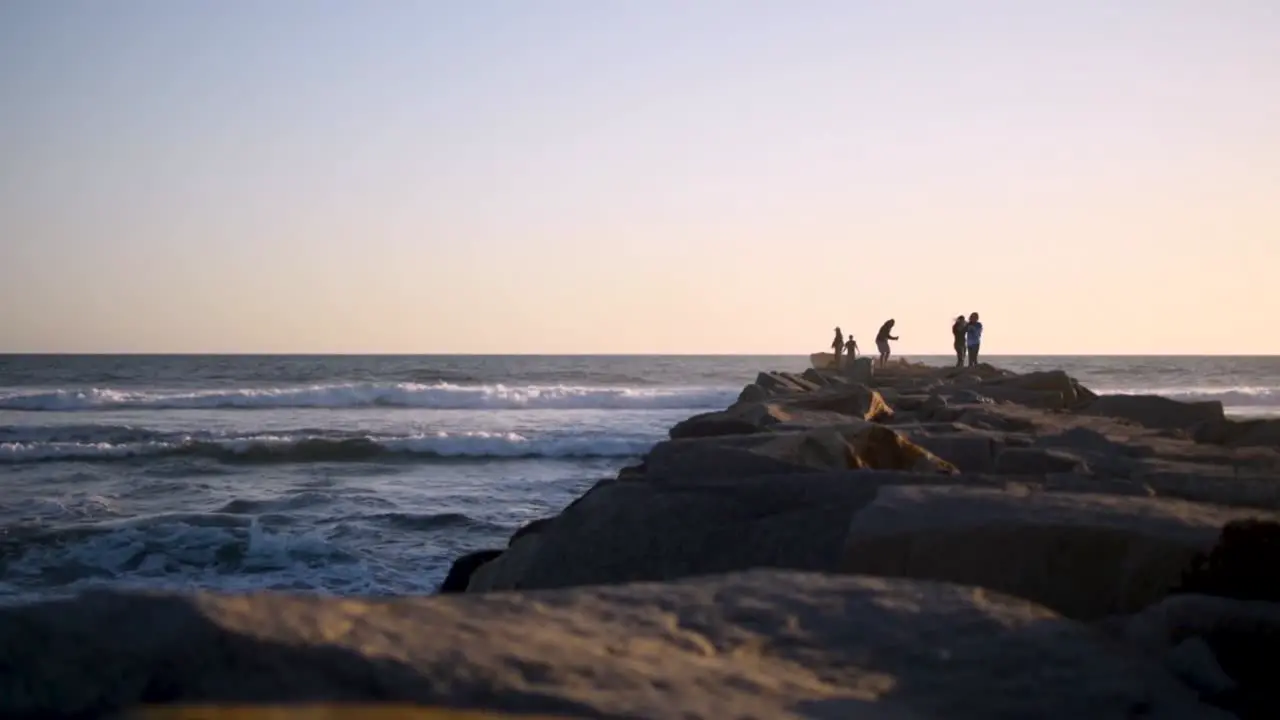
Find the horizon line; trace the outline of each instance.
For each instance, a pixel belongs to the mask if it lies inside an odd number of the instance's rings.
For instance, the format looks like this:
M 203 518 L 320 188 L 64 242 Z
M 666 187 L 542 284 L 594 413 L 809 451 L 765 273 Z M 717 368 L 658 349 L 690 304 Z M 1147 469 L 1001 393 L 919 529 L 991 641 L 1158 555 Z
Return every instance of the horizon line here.
M 82 352 L 49 351 L 0 351 L 0 357 L 275 357 L 405 357 L 492 358 L 536 357 L 541 358 L 577 358 L 712 357 L 735 358 L 760 357 L 808 357 L 814 353 L 781 352 L 721 353 L 612 353 L 605 352 L 545 353 L 390 352 L 229 352 L 225 351 L 209 352 L 102 351 Z M 1280 358 L 1280 354 L 1228 353 L 1146 353 L 1117 352 L 1113 353 L 983 353 L 987 358 L 1043 358 L 1080 357 L 1103 358 L 1129 357 L 1223 358 Z M 922 357 L 953 357 L 951 352 L 931 353 L 894 353 L 893 358 Z

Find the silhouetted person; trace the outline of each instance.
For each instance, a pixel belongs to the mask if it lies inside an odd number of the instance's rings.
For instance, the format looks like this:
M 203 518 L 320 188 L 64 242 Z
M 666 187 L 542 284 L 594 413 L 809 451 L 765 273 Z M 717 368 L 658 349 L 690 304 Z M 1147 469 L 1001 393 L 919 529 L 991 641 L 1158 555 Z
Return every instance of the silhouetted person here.
M 879 352 L 879 360 L 882 367 L 886 364 L 891 352 L 889 344 L 890 340 L 897 341 L 898 337 L 891 335 L 895 323 L 895 319 L 890 319 L 882 325 L 877 334 L 876 339 L 876 345 Z
M 956 367 L 964 367 L 966 344 L 966 334 L 967 324 L 963 315 L 959 315 L 954 322 L 952 328 L 954 342 L 953 346 L 957 357 L 957 363 Z
M 841 355 L 844 348 L 844 339 L 841 329 L 837 326 L 835 329 L 835 336 L 831 346 L 834 352 L 834 362 L 835 368 L 839 368 L 841 364 Z
M 847 356 L 850 359 L 856 358 L 858 351 L 858 346 L 855 339 L 850 335 L 845 344 L 845 348 Z
M 970 315 L 966 327 L 965 334 L 968 358 L 968 364 L 971 368 L 977 365 L 980 348 L 983 326 L 979 319 L 979 314 L 975 312 Z

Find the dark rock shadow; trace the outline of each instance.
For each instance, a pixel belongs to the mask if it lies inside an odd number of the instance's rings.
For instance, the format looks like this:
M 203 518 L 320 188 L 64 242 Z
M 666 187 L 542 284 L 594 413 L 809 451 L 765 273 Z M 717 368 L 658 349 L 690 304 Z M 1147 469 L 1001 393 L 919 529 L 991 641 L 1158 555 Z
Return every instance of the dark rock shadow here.
M 566 699 L 499 687 L 484 678 L 433 668 L 416 668 L 394 660 L 363 655 L 343 647 L 312 644 L 296 645 L 260 639 L 221 627 L 202 613 L 190 596 L 116 593 L 90 593 L 77 599 L 0 610 L 0 716 L 9 720 L 112 717 L 143 705 L 196 704 L 409 703 L 451 708 L 591 717 L 591 708 Z

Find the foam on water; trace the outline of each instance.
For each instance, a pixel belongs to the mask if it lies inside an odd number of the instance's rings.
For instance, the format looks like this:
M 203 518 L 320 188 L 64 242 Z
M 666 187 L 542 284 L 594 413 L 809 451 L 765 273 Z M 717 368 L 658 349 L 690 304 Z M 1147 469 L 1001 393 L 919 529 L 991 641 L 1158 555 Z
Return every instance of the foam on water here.
M 403 407 L 408 408 L 447 409 L 708 409 L 725 407 L 735 399 L 740 388 L 706 387 L 666 388 L 608 387 L 557 385 L 538 386 L 476 385 L 397 383 L 352 383 L 298 387 L 248 388 L 189 392 L 133 391 L 103 388 L 0 391 L 0 410 L 67 412 L 112 409 L 213 409 Z
M 165 456 L 195 456 L 235 462 L 263 462 L 354 461 L 396 457 L 407 458 L 623 458 L 642 455 L 660 438 L 633 435 L 593 436 L 588 435 L 530 438 L 518 433 L 477 431 L 461 433 L 442 432 L 395 437 L 354 436 L 336 437 L 261 435 L 213 439 L 188 436 L 140 441 L 12 441 L 0 443 L 0 463 L 24 463 L 65 460 L 100 461 Z
M 1103 394 L 1158 395 L 1185 402 L 1212 401 L 1221 401 L 1225 406 L 1240 407 L 1280 407 L 1280 387 L 1240 386 L 1238 387 L 1164 387 L 1097 389 L 1095 391 Z
M 214 585 L 229 588 L 271 587 L 310 590 L 344 586 L 349 592 L 376 593 L 387 589 L 367 562 L 345 550 L 318 528 L 268 528 L 256 518 L 216 514 L 171 514 L 123 522 L 39 533 L 0 546 L 0 560 L 4 560 L 7 601 L 21 600 L 26 586 L 71 593 L 97 586 L 183 588 Z

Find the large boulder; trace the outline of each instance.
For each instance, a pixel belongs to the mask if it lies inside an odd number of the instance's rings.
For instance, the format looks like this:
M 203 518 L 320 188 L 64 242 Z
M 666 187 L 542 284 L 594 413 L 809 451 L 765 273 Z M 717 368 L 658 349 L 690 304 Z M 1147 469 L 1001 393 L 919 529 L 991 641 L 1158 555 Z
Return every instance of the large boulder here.
M 973 430 L 962 425 L 937 427 L 930 425 L 897 426 L 893 428 L 912 442 L 952 465 L 962 472 L 977 473 L 989 472 L 994 468 L 996 455 L 1004 448 L 1004 440 L 996 434 Z
M 740 402 L 726 410 L 708 412 L 695 415 L 677 423 L 667 432 L 672 439 L 711 437 L 726 435 L 747 434 L 759 432 L 770 426 L 790 419 L 790 415 L 778 405 L 770 403 L 752 403 Z
M 813 393 L 801 397 L 788 399 L 786 405 L 788 409 L 832 412 L 860 420 L 879 422 L 890 419 L 894 411 L 885 400 L 881 393 L 864 385 L 852 384 L 845 386 Z
M 265 703 L 290 716 L 329 717 L 338 704 L 318 713 L 314 703 L 364 703 L 369 717 L 414 717 L 407 705 L 591 718 L 727 718 L 789 720 L 804 718 L 997 718 L 1203 720 L 1225 717 L 1201 703 L 1154 660 L 1121 649 L 1094 630 L 1031 603 L 970 588 L 927 582 L 759 571 L 671 583 L 461 598 L 354 599 L 281 594 L 233 595 L 90 594 L 78 599 L 0 611 L 0 717 L 102 717 L 146 703 L 202 705 L 188 717 L 212 717 L 218 705 L 252 716 L 234 704 Z
M 1197 442 L 1224 445 L 1230 447 L 1268 447 L 1280 449 L 1280 418 L 1237 420 L 1225 418 L 1204 423 L 1195 429 L 1193 437 Z
M 668 434 L 671 439 L 682 439 L 756 433 L 762 429 L 759 425 L 746 419 L 724 411 L 714 411 L 696 415 L 679 422 L 669 429 Z
M 484 565 L 472 577 L 468 592 L 546 588 L 656 580 L 766 567 L 833 572 L 837 568 L 852 513 L 872 500 L 881 485 L 935 483 L 947 478 L 938 474 L 861 470 L 786 472 L 779 474 L 686 475 L 675 477 L 653 477 L 643 482 L 601 484 L 564 511 L 546 531 L 518 541 L 502 556 Z M 965 477 L 965 483 L 994 483 L 993 478 Z
M 807 368 L 801 375 L 802 378 L 817 387 L 825 387 L 831 384 L 830 379 L 817 369 L 813 368 Z
M 813 384 L 803 380 L 797 376 L 776 372 L 760 372 L 754 383 L 768 392 L 770 396 L 791 394 L 811 391 L 817 388 Z
M 753 403 L 766 401 L 770 396 L 769 391 L 754 383 L 745 386 L 737 398 L 737 403 Z
M 806 409 L 802 404 L 785 406 L 777 402 L 754 403 L 739 402 L 725 410 L 698 414 L 677 423 L 667 432 L 672 439 L 702 438 L 750 434 L 772 429 L 789 430 L 845 424 L 856 418 L 834 411 Z M 870 413 L 882 412 L 883 408 L 873 408 Z
M 1143 650 L 1154 659 L 1163 659 L 1165 665 L 1185 682 L 1242 720 L 1270 720 L 1280 716 L 1280 677 L 1275 660 L 1280 651 L 1280 603 L 1247 601 L 1207 595 L 1181 594 L 1172 596 L 1134 616 L 1108 621 L 1122 639 Z M 1187 662 L 1185 648 L 1201 647 L 1198 658 Z
M 905 470 L 914 472 L 955 473 L 959 470 L 952 464 L 938 457 L 925 448 L 912 442 L 902 434 L 884 426 L 874 424 L 863 427 L 847 438 L 852 450 L 851 467 L 859 468 Z
M 790 372 L 775 372 L 778 377 L 803 391 L 811 392 L 824 386 L 826 384 L 819 381 L 811 380 L 802 373 L 798 374 Z
M 1195 563 L 1184 576 L 1177 590 L 1181 592 L 1221 596 L 1242 600 L 1259 600 L 1280 603 L 1280 576 L 1276 573 L 1280 565 L 1280 523 L 1254 519 L 1227 523 L 1213 548 Z
M 1124 419 L 1149 428 L 1176 430 L 1192 430 L 1206 423 L 1220 423 L 1225 420 L 1223 404 L 1218 401 L 1182 402 L 1155 395 L 1101 395 L 1079 410 L 1082 414 Z
M 1063 371 L 1059 370 L 1034 372 L 991 379 L 982 385 L 983 392 L 993 388 L 1014 389 L 1030 393 L 1044 393 L 1042 401 L 1051 406 L 1050 409 L 1069 408 L 1096 397 Z M 1051 402 L 1047 402 L 1050 397 L 1055 399 Z
M 859 357 L 847 362 L 844 369 L 844 377 L 851 382 L 864 384 L 868 384 L 872 381 L 876 371 L 872 359 L 868 357 Z
M 742 476 L 825 470 L 866 469 L 897 470 L 918 472 L 955 473 L 956 468 L 888 427 L 862 421 L 851 420 L 844 424 L 792 429 L 779 425 L 773 432 L 670 440 L 656 444 L 645 458 L 646 476 L 650 478 L 678 476 Z
M 930 487 L 882 487 L 877 498 L 854 516 L 846 543 L 842 570 L 852 573 L 923 578 L 978 585 L 1039 602 L 1070 617 L 1093 620 L 1117 613 L 1135 612 L 1167 595 L 1200 554 L 1212 547 L 1222 527 L 1230 520 L 1253 516 L 1275 517 L 1263 511 L 1240 510 L 1160 498 L 1052 492 L 1022 492 L 953 486 Z

